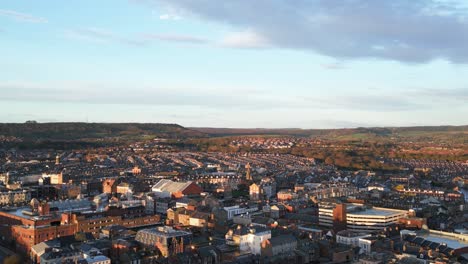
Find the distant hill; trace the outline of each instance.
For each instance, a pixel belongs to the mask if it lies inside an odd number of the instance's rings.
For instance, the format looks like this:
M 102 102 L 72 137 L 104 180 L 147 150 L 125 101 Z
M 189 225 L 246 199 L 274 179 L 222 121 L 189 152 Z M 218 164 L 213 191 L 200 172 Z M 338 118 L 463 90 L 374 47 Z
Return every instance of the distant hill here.
M 296 136 L 307 136 L 324 134 L 328 134 L 330 130 L 322 129 L 311 129 L 289 128 L 280 128 L 276 129 L 262 128 L 221 128 L 199 127 L 192 127 L 190 129 L 202 132 L 207 134 L 211 136 L 218 136 L 255 135 L 273 135 Z
M 176 139 L 181 138 L 200 137 L 207 136 L 202 132 L 196 131 L 188 129 L 176 124 L 144 123 L 80 123 L 76 122 L 58 123 L 45 123 L 28 122 L 24 123 L 0 123 L 0 137 L 15 137 L 25 141 L 36 141 L 40 140 L 51 141 L 70 141 L 103 140 L 112 139 L 116 140 L 123 139 L 138 139 L 154 137 Z
M 417 127 L 381 127 L 359 128 L 329 129 L 302 129 L 296 128 L 274 129 L 252 128 L 253 129 L 231 128 L 200 128 L 194 127 L 190 129 L 205 133 L 211 136 L 228 136 L 265 135 L 294 136 L 305 137 L 321 137 L 334 140 L 361 140 L 359 139 L 369 140 L 387 138 L 397 138 L 407 140 L 425 140 L 440 139 L 444 140 L 451 139 L 455 140 L 461 143 L 468 143 L 468 126 L 419 126 Z
M 433 141 L 455 143 L 468 144 L 468 126 L 433 126 L 411 127 L 390 127 L 335 129 L 301 129 L 297 128 L 273 129 L 254 128 L 250 129 L 224 128 L 188 128 L 175 124 L 147 123 L 81 123 L 77 122 L 55 123 L 45 123 L 28 122 L 24 123 L 0 123 L 0 143 L 10 141 L 9 145 L 15 145 L 16 139 L 23 143 L 32 142 L 38 143 L 51 142 L 55 144 L 84 143 L 108 143 L 150 139 L 155 138 L 180 139 L 213 137 L 254 135 L 263 136 L 284 136 L 315 137 L 325 139 L 343 141 L 379 141 L 389 139 L 400 141 L 419 141 L 429 142 Z

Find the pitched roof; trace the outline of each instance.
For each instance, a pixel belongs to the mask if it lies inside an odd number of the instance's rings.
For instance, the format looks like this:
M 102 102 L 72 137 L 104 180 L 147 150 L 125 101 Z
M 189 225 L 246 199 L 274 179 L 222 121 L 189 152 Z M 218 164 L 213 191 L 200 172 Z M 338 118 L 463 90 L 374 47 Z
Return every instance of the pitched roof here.
M 274 221 L 272 218 L 259 216 L 257 217 L 253 217 L 252 219 L 252 223 L 259 224 L 267 225 L 275 222 Z
M 40 256 L 46 252 L 44 251 L 48 248 L 53 247 L 60 247 L 61 245 L 60 241 L 55 239 L 53 240 L 51 240 L 39 243 L 31 247 L 31 250 L 37 254 L 39 256 Z
M 154 185 L 152 189 L 156 191 L 173 193 L 182 191 L 192 184 L 192 181 L 182 182 L 175 182 L 170 180 L 164 179 L 163 179 Z

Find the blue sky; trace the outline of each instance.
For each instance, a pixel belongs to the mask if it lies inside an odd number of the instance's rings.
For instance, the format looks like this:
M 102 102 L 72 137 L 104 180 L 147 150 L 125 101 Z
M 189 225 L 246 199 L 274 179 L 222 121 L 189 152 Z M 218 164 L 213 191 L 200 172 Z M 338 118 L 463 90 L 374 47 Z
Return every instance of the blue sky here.
M 62 1 L 0 0 L 0 122 L 22 122 L 26 121 L 155 122 L 177 123 L 188 126 L 235 127 L 283 127 L 326 128 L 368 126 L 468 125 L 468 17 L 468 12 L 462 1 L 399 0 L 389 1 L 354 0 L 235 0 L 98 0 Z

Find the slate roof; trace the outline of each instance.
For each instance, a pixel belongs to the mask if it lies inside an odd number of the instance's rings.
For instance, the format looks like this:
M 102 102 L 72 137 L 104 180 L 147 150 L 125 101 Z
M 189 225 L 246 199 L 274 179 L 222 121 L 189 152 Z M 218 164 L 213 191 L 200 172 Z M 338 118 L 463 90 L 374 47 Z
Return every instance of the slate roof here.
M 297 242 L 297 240 L 293 235 L 289 234 L 285 235 L 282 235 L 270 238 L 270 242 L 273 247 L 276 246 Z
M 87 210 L 91 209 L 92 205 L 92 202 L 88 200 L 84 199 L 78 199 L 74 200 L 66 200 L 54 201 L 48 202 L 49 205 L 51 209 L 56 208 L 57 208 L 57 210 L 61 212 L 70 211 L 78 211 Z

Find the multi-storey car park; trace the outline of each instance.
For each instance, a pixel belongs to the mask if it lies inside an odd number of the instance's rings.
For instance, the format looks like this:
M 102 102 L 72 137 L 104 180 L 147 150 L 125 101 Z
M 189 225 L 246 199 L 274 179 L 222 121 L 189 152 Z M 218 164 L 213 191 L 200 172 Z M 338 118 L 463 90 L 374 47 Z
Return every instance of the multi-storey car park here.
M 365 232 L 369 233 L 374 231 L 378 231 L 397 223 L 399 219 L 407 216 L 407 211 L 384 208 L 372 207 L 368 207 L 358 204 L 347 204 L 325 203 L 319 203 L 319 225 L 326 227 L 334 227 L 340 223 L 346 225 L 346 229 L 357 232 Z

